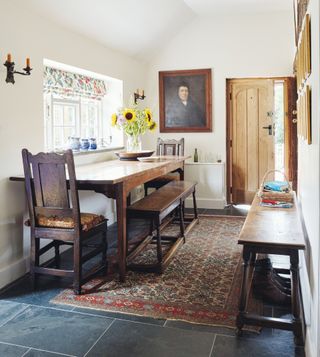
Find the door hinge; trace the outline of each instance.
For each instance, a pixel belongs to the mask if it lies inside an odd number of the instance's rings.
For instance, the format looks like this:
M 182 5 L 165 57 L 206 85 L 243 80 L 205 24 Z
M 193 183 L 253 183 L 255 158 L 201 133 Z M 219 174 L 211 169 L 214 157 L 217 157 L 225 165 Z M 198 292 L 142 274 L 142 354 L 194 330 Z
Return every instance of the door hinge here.
M 229 95 L 230 100 L 232 100 L 232 92 L 230 92 Z
M 232 147 L 232 139 L 230 139 L 230 147 Z
M 230 187 L 230 194 L 232 194 L 232 187 Z

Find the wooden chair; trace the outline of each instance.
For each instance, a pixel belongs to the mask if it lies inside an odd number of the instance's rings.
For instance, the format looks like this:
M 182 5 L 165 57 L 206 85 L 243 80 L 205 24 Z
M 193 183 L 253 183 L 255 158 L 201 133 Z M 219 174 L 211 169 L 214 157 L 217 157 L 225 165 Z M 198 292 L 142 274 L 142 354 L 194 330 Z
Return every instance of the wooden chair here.
M 161 155 L 184 156 L 184 137 L 179 140 L 170 139 L 168 140 L 164 140 L 158 137 L 157 142 L 157 146 L 156 155 L 160 156 Z M 144 184 L 145 195 L 149 194 L 148 193 L 148 189 L 151 188 L 158 189 L 168 183 L 174 180 L 179 180 L 180 176 L 177 174 L 170 174 L 164 175 L 159 177 Z
M 73 279 L 73 287 L 75 294 L 81 294 L 81 286 L 94 275 L 107 270 L 106 254 L 107 250 L 107 221 L 103 216 L 87 213 L 80 213 L 79 201 L 75 171 L 73 153 L 69 150 L 62 154 L 50 153 L 40 153 L 34 156 L 24 148 L 22 152 L 27 200 L 30 217 L 28 221 L 31 228 L 31 252 L 30 273 L 34 288 L 36 281 L 36 274 L 45 274 L 57 276 L 69 277 Z M 60 268 L 60 246 L 65 244 L 73 246 L 73 269 L 69 270 Z M 102 253 L 102 258 L 84 274 L 84 263 Z M 40 264 L 40 257 L 49 250 L 54 247 L 54 258 Z M 83 243 L 99 235 L 101 236 L 97 243 L 88 245 Z M 40 245 L 40 239 L 51 241 L 45 245 Z

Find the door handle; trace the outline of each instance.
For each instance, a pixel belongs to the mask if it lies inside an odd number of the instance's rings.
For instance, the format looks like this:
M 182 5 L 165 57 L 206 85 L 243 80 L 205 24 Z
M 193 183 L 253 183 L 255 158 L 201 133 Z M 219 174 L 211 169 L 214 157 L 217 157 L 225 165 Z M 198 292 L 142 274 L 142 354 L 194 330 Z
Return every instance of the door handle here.
M 272 132 L 272 125 L 271 124 L 269 125 L 261 128 L 266 129 L 269 131 L 269 135 L 270 135 L 274 134 Z

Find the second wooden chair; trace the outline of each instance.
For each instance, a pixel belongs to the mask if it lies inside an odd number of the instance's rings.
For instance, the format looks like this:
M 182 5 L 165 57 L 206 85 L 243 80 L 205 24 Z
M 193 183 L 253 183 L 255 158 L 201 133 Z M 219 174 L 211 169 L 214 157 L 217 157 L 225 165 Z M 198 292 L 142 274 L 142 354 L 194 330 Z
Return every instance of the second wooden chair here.
M 184 156 L 184 137 L 179 140 L 170 139 L 168 140 L 164 140 L 158 137 L 157 142 L 157 146 L 156 155 L 161 156 L 161 155 L 180 156 Z M 147 195 L 150 188 L 158 189 L 168 183 L 175 180 L 180 180 L 180 176 L 178 172 L 164 175 L 150 181 L 144 184 L 145 195 Z

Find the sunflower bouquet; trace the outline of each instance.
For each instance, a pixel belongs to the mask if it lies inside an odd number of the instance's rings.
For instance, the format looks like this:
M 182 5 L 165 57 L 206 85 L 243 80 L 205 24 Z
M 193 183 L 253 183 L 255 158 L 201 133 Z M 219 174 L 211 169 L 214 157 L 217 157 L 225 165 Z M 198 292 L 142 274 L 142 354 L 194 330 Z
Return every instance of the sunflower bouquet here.
M 139 109 L 137 105 L 133 104 L 128 107 L 119 109 L 117 113 L 112 114 L 111 120 L 112 122 L 112 126 L 124 131 L 127 136 L 128 140 L 127 151 L 137 151 L 141 150 L 141 136 L 145 134 L 148 131 L 154 131 L 157 125 L 156 124 L 152 117 L 152 114 L 149 108 Z

